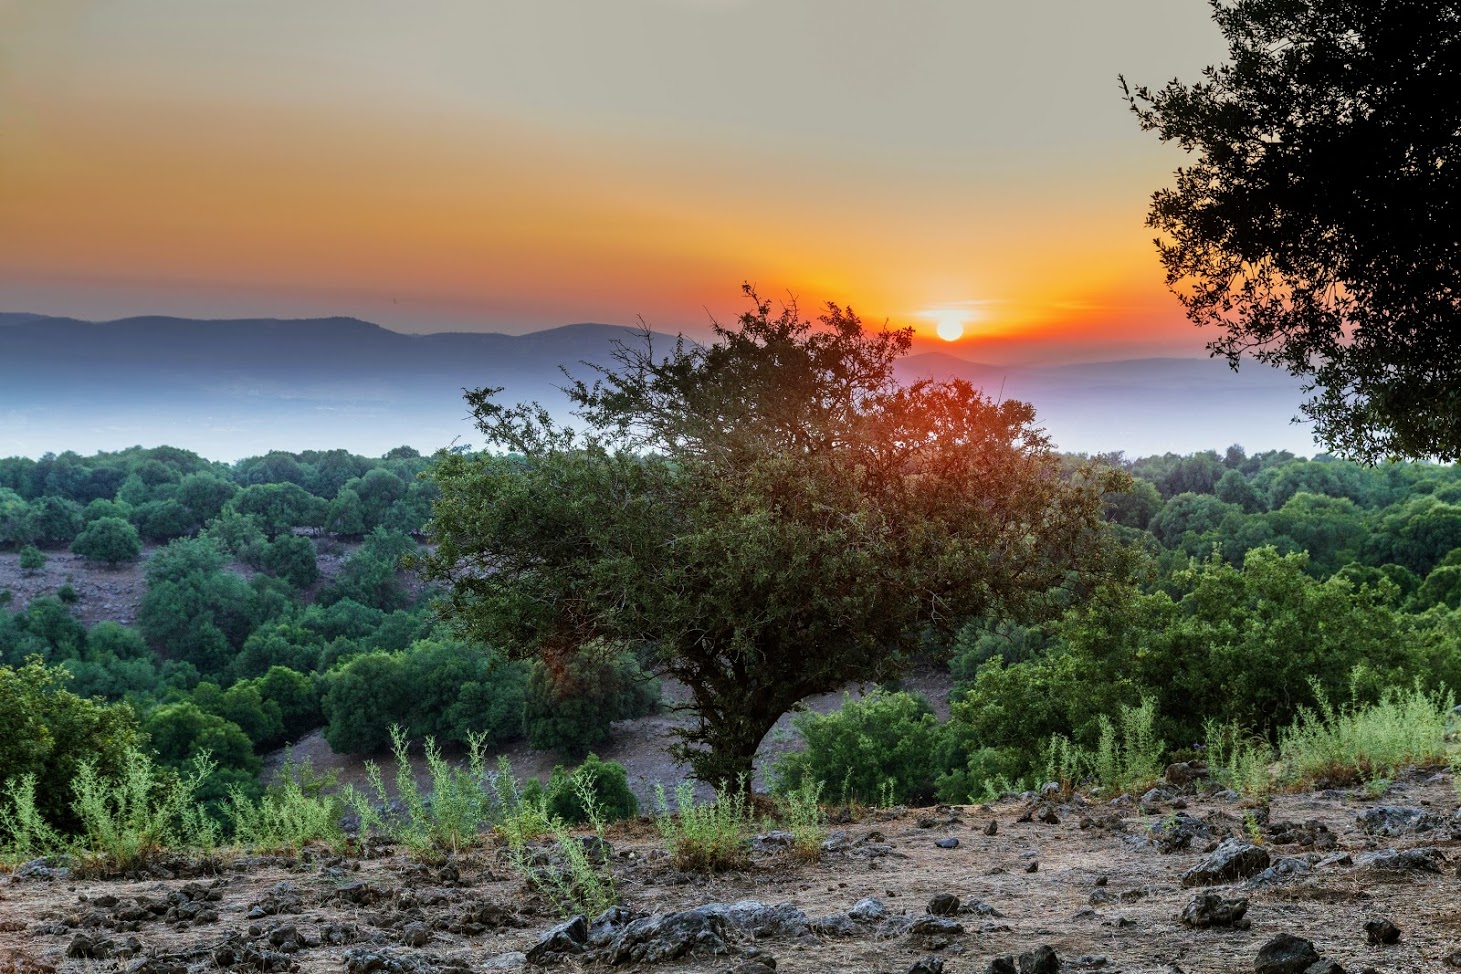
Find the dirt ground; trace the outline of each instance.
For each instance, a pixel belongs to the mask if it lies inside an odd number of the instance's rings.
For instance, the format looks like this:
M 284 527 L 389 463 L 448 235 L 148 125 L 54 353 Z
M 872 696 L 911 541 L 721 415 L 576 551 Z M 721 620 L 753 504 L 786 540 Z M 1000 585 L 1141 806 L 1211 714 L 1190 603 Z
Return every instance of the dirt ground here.
M 1057 805 L 1058 824 L 1018 820 L 1027 804 L 864 813 L 834 828 L 847 836 L 843 847 L 807 864 L 778 851 L 758 852 L 750 869 L 711 876 L 682 873 L 667 862 L 653 825 L 641 819 L 611 829 L 611 869 L 624 906 L 645 915 L 744 899 L 793 904 L 812 919 L 846 910 L 862 897 L 880 897 L 892 913 L 922 914 L 934 894 L 951 893 L 963 900 L 959 934 L 816 936 L 764 940 L 753 946 L 776 959 L 779 973 L 906 971 L 919 958 L 935 953 L 951 974 L 985 971 L 991 958 L 1050 945 L 1070 970 L 1194 973 L 1251 971 L 1258 947 L 1281 932 L 1306 938 L 1352 973 L 1371 967 L 1386 974 L 1449 969 L 1441 959 L 1461 947 L 1461 887 L 1449 863 L 1439 872 L 1387 873 L 1333 859 L 1272 885 L 1245 881 L 1214 889 L 1249 898 L 1251 929 L 1187 930 L 1176 918 L 1195 891 L 1182 885 L 1181 874 L 1205 857 L 1201 847 L 1164 854 L 1145 840 L 1152 826 L 1172 819 L 1172 803 L 1142 809 L 1131 803 Z M 519 969 L 520 958 L 558 918 L 491 847 L 457 858 L 446 873 L 394 853 L 367 859 L 306 856 L 237 858 L 207 872 L 81 883 L 73 878 L 0 878 L 0 958 L 10 951 L 67 971 L 161 971 L 160 961 L 68 959 L 65 954 L 81 932 L 101 936 L 178 965 L 169 970 L 248 969 L 217 946 L 230 942 L 299 941 L 285 960 L 302 971 L 340 971 L 349 951 L 366 948 L 395 957 L 393 969 L 417 971 Z M 1276 861 L 1315 847 L 1279 844 L 1286 821 L 1326 825 L 1334 837 L 1309 859 L 1388 848 L 1435 847 L 1450 859 L 1461 852 L 1446 830 L 1381 839 L 1359 829 L 1355 815 L 1376 802 L 1344 791 L 1279 797 L 1273 801 L 1265 846 Z M 193 924 L 155 917 L 114 929 L 132 903 L 160 899 L 198 883 L 220 895 Z M 1422 770 L 1395 785 L 1380 802 L 1417 806 L 1448 819 L 1456 804 L 1450 777 Z M 1233 800 L 1192 796 L 1184 812 L 1210 824 L 1214 842 L 1224 833 L 1243 834 L 1245 809 Z M 619 969 L 673 972 L 726 971 L 739 957 L 702 957 Z M 1398 945 L 1367 945 L 1363 924 L 1378 917 L 1390 918 L 1404 930 Z M 589 969 L 571 957 L 552 965 L 555 970 Z M 476 916 L 485 929 L 463 928 L 463 919 Z M 939 848 L 935 842 L 957 837 L 957 848 Z

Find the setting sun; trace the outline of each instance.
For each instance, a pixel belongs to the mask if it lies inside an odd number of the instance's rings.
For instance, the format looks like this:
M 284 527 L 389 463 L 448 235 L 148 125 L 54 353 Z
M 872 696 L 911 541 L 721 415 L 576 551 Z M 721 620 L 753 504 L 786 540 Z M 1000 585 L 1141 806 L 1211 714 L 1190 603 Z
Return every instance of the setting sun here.
M 966 308 L 940 308 L 921 312 L 921 316 L 934 321 L 936 325 L 936 333 L 939 338 L 947 342 L 955 342 L 964 336 L 966 324 L 972 316 L 971 311 Z

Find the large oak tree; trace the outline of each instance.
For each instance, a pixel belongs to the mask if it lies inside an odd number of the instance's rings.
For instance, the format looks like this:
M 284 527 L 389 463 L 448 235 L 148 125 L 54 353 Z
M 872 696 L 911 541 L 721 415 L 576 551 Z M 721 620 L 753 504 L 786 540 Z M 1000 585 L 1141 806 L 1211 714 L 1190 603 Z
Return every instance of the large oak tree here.
M 560 428 L 537 406 L 505 406 L 487 388 L 467 394 L 478 424 L 496 451 L 440 455 L 434 476 L 442 489 L 429 530 L 439 547 L 423 561 L 427 576 L 451 583 L 443 607 L 470 635 L 518 657 L 540 656 L 551 670 L 579 652 L 632 650 L 654 671 L 688 687 L 694 719 L 675 748 L 701 780 L 719 784 L 748 774 L 757 747 L 779 717 L 805 698 L 854 682 L 885 680 L 903 671 L 933 632 L 948 632 L 976 615 L 1048 616 L 1122 566 L 1123 553 L 1107 544 L 1101 516 L 1103 492 L 1118 486 L 1113 472 L 1064 476 L 1029 404 L 991 401 L 964 381 L 897 383 L 893 366 L 912 344 L 910 330 L 866 330 L 856 314 L 832 304 L 816 323 L 802 319 L 793 305 L 776 313 L 748 289 L 755 307 L 704 346 L 681 341 L 658 357 L 647 332 L 641 345 L 622 345 L 594 384 L 574 383 L 568 390 L 587 433 Z
M 1212 0 L 1214 19 L 1229 47 L 1229 61 L 1205 69 L 1202 80 L 1189 84 L 1174 80 L 1158 90 L 1123 85 L 1142 126 L 1196 156 L 1176 173 L 1176 186 L 1156 192 L 1147 223 L 1164 234 L 1157 242 L 1169 285 L 1179 294 L 1192 321 L 1223 330 L 1208 347 L 1236 365 L 1244 352 L 1305 378 L 1312 396 L 1302 408 L 1323 440 L 1344 453 L 1366 460 L 1395 456 L 1461 458 L 1461 111 L 1461 2 L 1446 0 Z

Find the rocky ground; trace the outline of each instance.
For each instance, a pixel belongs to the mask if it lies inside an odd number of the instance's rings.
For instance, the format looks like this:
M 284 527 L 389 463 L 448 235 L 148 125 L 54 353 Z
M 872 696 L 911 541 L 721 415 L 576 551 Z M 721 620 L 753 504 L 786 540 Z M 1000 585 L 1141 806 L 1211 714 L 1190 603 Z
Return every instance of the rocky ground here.
M 1405 777 L 1377 800 L 1343 790 L 1277 797 L 1268 809 L 1251 809 L 1199 781 L 1113 802 L 1014 800 L 993 806 L 867 812 L 834 825 L 819 862 L 803 862 L 773 834 L 762 836 L 749 869 L 710 876 L 681 872 L 669 862 L 652 823 L 641 820 L 611 830 L 608 860 L 623 907 L 592 922 L 566 923 L 512 871 L 501 851 L 489 846 L 443 865 L 424 866 L 391 849 L 369 856 L 236 857 L 211 864 L 175 863 L 146 876 L 91 882 L 37 863 L 0 882 L 0 970 L 128 971 L 132 974 L 298 971 L 401 974 L 503 970 L 609 970 L 669 972 L 1022 972 L 1259 972 L 1265 974 L 1442 971 L 1461 965 L 1461 887 L 1453 861 L 1461 852 L 1461 821 L 1450 776 L 1423 769 Z

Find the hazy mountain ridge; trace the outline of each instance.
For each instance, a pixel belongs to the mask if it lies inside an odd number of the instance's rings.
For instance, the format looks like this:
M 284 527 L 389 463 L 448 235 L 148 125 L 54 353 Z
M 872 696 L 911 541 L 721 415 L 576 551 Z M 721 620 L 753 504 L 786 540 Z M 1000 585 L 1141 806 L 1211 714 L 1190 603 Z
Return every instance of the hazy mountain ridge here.
M 149 315 L 106 322 L 0 312 L 0 454 L 96 450 L 165 441 L 223 459 L 274 448 L 345 447 L 373 455 L 404 442 L 426 451 L 474 437 L 460 394 L 465 387 L 502 386 L 504 401 L 536 400 L 568 419 L 562 365 L 578 378 L 594 377 L 584 362 L 609 362 L 615 340 L 636 340 L 637 328 L 585 322 L 521 335 L 454 332 L 410 336 L 355 318 L 202 320 Z M 1001 367 L 934 350 L 910 356 L 898 364 L 900 378 L 959 376 L 998 398 L 1029 399 L 1060 448 L 1089 452 L 1122 449 L 1131 454 L 1220 447 L 1239 440 L 1252 449 L 1276 447 L 1313 452 L 1306 429 L 1289 425 L 1301 399 L 1297 379 L 1252 362 L 1235 375 L 1222 360 L 1157 358 L 1043 367 Z M 654 340 L 668 352 L 675 337 L 655 332 Z

